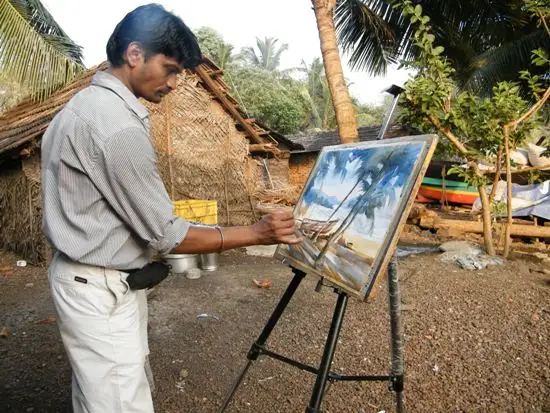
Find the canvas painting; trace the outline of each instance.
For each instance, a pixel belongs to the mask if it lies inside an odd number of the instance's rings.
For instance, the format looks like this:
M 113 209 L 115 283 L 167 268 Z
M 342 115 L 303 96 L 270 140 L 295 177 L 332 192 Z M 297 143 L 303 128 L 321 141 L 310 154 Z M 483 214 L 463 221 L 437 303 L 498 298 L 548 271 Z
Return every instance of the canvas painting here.
M 356 297 L 366 299 L 378 274 L 391 258 L 400 228 L 404 222 L 437 142 L 436 135 L 417 136 L 326 147 L 321 152 L 300 197 L 294 211 L 298 233 L 303 237 L 303 243 L 294 246 L 280 245 L 275 255 L 291 265 L 308 273 L 314 273 Z

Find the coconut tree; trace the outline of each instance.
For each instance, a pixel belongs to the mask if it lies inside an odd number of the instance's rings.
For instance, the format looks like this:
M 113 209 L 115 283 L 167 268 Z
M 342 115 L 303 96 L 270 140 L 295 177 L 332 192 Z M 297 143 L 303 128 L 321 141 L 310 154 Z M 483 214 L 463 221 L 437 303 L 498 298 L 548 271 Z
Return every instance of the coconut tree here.
M 203 26 L 196 30 L 195 34 L 199 43 L 202 53 L 206 55 L 216 63 L 221 70 L 225 69 L 232 63 L 235 58 L 233 51 L 234 47 L 230 44 L 226 43 L 221 35 L 215 30 L 207 26 Z
M 288 44 L 284 43 L 279 46 L 278 44 L 279 40 L 276 38 L 266 37 L 262 40 L 256 36 L 256 44 L 257 50 L 253 47 L 246 47 L 241 50 L 241 57 L 246 61 L 254 66 L 260 67 L 268 71 L 272 72 L 278 69 L 282 53 L 288 49 Z
M 336 4 L 336 0 L 312 0 L 314 10 L 318 27 L 322 54 L 327 79 L 332 98 L 332 103 L 335 111 L 340 141 L 343 143 L 350 143 L 359 141 L 358 135 L 356 116 L 350 95 L 344 79 L 343 71 L 338 49 L 334 20 L 334 11 Z
M 302 66 L 296 69 L 305 74 L 305 84 L 306 88 L 304 93 L 306 100 L 311 106 L 311 115 L 310 126 L 324 130 L 332 130 L 335 126 L 335 112 L 332 102 L 332 98 L 323 63 L 321 58 L 317 57 L 312 60 L 311 65 L 302 60 Z
M 21 85 L 36 99 L 43 99 L 59 87 L 72 80 L 83 69 L 81 48 L 73 42 L 61 28 L 39 0 L 0 0 L 0 70 L 4 76 Z
M 310 209 L 309 211 L 312 215 L 316 211 L 316 207 L 321 203 L 318 197 L 319 194 L 323 195 L 328 175 L 339 177 L 342 182 L 347 174 L 345 167 L 349 160 L 348 153 L 344 151 L 333 151 L 325 154 L 322 160 L 316 170 L 313 180 L 309 186 L 304 192 L 306 195 L 310 194 L 314 195 L 310 198 L 305 198 L 304 200 L 306 204 L 310 204 L 316 201 Z M 326 227 L 326 225 L 313 236 L 312 240 L 316 241 L 319 235 Z M 327 224 L 334 215 L 334 211 L 327 220 Z M 319 187 L 318 191 L 310 190 L 314 187 Z M 347 200 L 352 191 L 349 193 L 342 203 Z M 335 213 L 339 208 L 337 206 Z
M 532 15 L 527 8 L 524 0 L 459 0 L 455 1 L 421 0 L 425 15 L 429 16 L 437 44 L 444 47 L 446 56 L 456 70 L 455 77 L 460 87 L 471 89 L 481 94 L 488 95 L 492 93 L 492 86 L 498 81 L 517 80 L 519 71 L 528 67 L 533 73 L 538 71 L 530 62 L 531 51 L 538 48 L 550 49 L 550 43 L 543 27 L 537 25 L 537 17 Z M 339 41 L 344 51 L 349 54 L 351 66 L 356 69 L 363 69 L 373 74 L 384 73 L 388 64 L 395 63 L 398 59 L 415 60 L 421 52 L 414 45 L 412 37 L 414 32 L 411 28 L 409 19 L 404 18 L 400 9 L 392 8 L 397 0 L 338 0 L 335 21 Z

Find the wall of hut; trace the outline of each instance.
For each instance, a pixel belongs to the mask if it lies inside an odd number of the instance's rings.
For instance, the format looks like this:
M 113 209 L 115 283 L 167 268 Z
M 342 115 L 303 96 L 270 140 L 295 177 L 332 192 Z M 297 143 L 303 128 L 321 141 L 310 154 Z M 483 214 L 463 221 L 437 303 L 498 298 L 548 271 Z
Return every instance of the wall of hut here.
M 47 262 L 51 255 L 51 250 L 42 232 L 42 216 L 40 178 L 40 156 L 36 154 L 26 159 L 18 159 L 8 164 L 3 164 L 0 173 L 0 247 L 9 249 L 31 263 L 38 265 Z
M 219 223 L 225 225 L 244 225 L 255 221 L 257 215 L 254 196 L 265 184 L 262 175 L 261 162 L 251 157 L 248 152 L 248 141 L 243 133 L 236 129 L 234 120 L 224 109 L 205 89 L 197 87 L 198 79 L 196 75 L 187 73 L 179 77 L 177 89 L 165 98 L 162 104 L 158 105 L 147 104 L 152 118 L 152 135 L 157 151 L 160 172 L 169 194 L 173 200 L 200 199 L 217 201 Z
M 289 160 L 290 154 L 287 152 L 283 152 L 280 156 L 276 157 L 270 157 L 269 159 L 265 159 L 265 164 L 262 159 L 262 164 L 263 168 L 265 185 L 269 184 L 270 187 L 278 187 L 285 186 L 289 184 Z
M 253 223 L 260 215 L 256 208 L 260 196 L 266 197 L 265 191 L 269 189 L 262 158 L 253 158 L 248 151 L 249 142 L 243 133 L 238 131 L 234 120 L 206 89 L 199 84 L 200 80 L 195 74 L 185 73 L 178 77 L 178 88 L 164 99 L 162 104 L 156 105 L 144 102 L 151 113 L 153 142 L 157 151 L 159 171 L 172 200 L 199 199 L 217 201 L 219 223 L 223 225 L 243 225 Z M 26 159 L 13 161 L 8 165 L 4 163 L 0 169 L 0 246 L 16 252 L 31 263 L 40 264 L 49 261 L 51 251 L 42 234 L 41 226 L 42 222 L 40 183 L 40 158 L 38 154 Z M 288 158 L 268 159 L 268 167 L 275 181 L 288 180 Z M 268 192 L 268 199 L 274 196 Z
M 312 152 L 310 153 L 304 153 L 292 154 L 289 161 L 289 180 L 290 184 L 294 185 L 301 190 L 307 181 L 311 171 L 316 161 L 318 153 L 316 152 Z

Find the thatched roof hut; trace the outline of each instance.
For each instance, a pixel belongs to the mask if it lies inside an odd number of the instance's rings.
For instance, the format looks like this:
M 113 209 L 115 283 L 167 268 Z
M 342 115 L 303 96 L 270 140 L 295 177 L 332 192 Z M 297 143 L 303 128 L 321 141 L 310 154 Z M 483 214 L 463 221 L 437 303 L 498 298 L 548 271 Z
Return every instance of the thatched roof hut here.
M 273 176 L 270 170 L 286 169 L 286 178 L 288 182 L 288 162 L 290 150 L 302 149 L 301 145 L 296 144 L 246 116 L 240 109 L 236 100 L 230 96 L 220 70 L 207 58 L 196 70 L 183 72 L 179 77 L 177 89 L 158 106 L 144 101 L 151 114 L 153 139 L 158 155 L 160 173 L 173 200 L 192 199 L 218 200 L 218 214 L 220 223 L 233 225 L 251 223 L 257 216 L 255 208 L 259 197 L 273 189 Z M 105 70 L 109 66 L 105 63 L 90 70 L 42 103 L 24 102 L 0 116 L 0 247 L 6 247 L 19 253 L 35 264 L 47 261 L 49 251 L 41 231 L 40 170 L 39 150 L 41 137 L 55 115 L 77 92 L 88 85 L 96 71 Z M 285 185 L 285 173 L 277 175 L 277 183 Z
M 331 146 L 341 144 L 337 130 L 332 131 L 311 131 L 290 136 L 288 138 L 296 144 L 303 148 L 291 149 L 289 165 L 289 183 L 296 186 L 300 189 L 305 185 L 319 153 L 326 146 Z M 384 139 L 419 134 L 415 129 L 401 125 L 394 125 L 387 130 L 384 135 Z M 359 142 L 373 141 L 377 139 L 380 132 L 381 126 L 368 126 L 358 128 Z

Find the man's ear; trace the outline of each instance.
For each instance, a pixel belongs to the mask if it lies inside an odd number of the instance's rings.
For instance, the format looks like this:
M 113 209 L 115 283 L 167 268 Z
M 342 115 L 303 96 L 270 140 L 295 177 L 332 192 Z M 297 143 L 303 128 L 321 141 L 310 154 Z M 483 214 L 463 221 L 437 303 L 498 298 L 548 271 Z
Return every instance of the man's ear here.
M 138 42 L 131 42 L 128 46 L 125 52 L 124 57 L 127 64 L 132 68 L 136 67 L 139 64 L 143 63 L 145 59 L 145 53 L 140 43 Z

